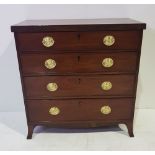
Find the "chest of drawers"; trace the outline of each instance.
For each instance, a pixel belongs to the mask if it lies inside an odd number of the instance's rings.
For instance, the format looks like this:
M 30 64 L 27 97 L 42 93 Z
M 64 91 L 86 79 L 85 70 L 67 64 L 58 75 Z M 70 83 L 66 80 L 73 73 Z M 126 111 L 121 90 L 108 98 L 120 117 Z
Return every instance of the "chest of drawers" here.
M 133 126 L 134 110 L 140 58 L 143 31 L 146 27 L 146 24 L 129 19 L 101 19 L 73 20 L 41 20 L 26 21 L 12 26 L 11 29 L 14 33 L 22 85 L 27 119 L 28 131 L 27 139 L 31 139 L 34 127 L 38 125 L 44 125 L 56 127 L 74 127 L 78 128 L 97 127 L 122 123 L 126 124 L 130 136 L 133 137 Z

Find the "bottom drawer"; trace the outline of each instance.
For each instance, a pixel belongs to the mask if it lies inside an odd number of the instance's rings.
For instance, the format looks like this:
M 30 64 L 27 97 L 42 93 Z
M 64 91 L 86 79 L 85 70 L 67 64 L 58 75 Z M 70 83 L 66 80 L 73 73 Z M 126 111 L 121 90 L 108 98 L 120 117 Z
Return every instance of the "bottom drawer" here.
M 29 115 L 29 121 L 34 122 L 39 122 L 50 121 L 54 122 L 63 121 L 83 121 L 104 120 L 108 120 L 112 121 L 124 119 L 129 119 L 132 117 L 133 103 L 133 99 L 127 98 L 123 98 L 121 99 L 81 99 L 75 100 L 77 99 L 65 100 L 27 100 L 26 103 L 28 107 Z

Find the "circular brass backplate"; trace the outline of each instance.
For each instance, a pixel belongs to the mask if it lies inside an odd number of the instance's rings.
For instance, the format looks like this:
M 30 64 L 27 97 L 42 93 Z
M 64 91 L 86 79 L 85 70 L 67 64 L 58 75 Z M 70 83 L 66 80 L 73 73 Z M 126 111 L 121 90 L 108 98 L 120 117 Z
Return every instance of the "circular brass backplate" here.
M 103 67 L 109 68 L 113 66 L 114 62 L 112 58 L 104 58 L 102 62 Z
M 50 91 L 56 91 L 58 89 L 58 85 L 55 83 L 48 83 L 47 86 L 47 90 Z
M 42 40 L 42 44 L 46 47 L 50 47 L 54 45 L 54 41 L 53 37 L 49 36 L 45 36 Z
M 104 45 L 108 46 L 112 46 L 115 42 L 115 40 L 114 36 L 110 35 L 108 35 L 104 37 L 103 40 Z
M 54 115 L 58 115 L 60 113 L 60 109 L 57 107 L 51 107 L 49 111 L 49 114 Z
M 49 60 L 48 58 L 45 62 L 45 64 L 44 64 L 47 69 L 52 69 L 56 67 L 56 61 L 50 58 Z
M 109 81 L 105 81 L 101 84 L 101 88 L 104 90 L 110 90 L 112 87 L 112 83 Z
M 101 113 L 106 115 L 111 113 L 111 109 L 110 106 L 102 106 L 101 109 Z

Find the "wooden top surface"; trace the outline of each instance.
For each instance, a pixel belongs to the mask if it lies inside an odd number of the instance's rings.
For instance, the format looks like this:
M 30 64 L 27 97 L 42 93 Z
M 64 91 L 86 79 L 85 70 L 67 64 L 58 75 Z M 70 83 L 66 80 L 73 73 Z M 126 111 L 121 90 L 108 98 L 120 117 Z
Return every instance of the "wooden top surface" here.
M 56 20 L 58 19 L 50 20 L 26 20 L 18 24 L 11 26 L 11 31 L 14 32 L 28 32 L 47 31 L 78 31 L 105 30 L 129 30 L 144 29 L 146 28 L 146 24 L 132 19 L 126 18 L 106 18 L 102 19 L 66 19 Z

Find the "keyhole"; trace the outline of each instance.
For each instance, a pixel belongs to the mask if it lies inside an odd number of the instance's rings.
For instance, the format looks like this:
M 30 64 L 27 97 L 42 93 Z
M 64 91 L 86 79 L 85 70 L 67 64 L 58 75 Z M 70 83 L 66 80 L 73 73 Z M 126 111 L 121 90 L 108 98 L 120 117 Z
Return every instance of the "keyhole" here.
M 78 101 L 78 105 L 80 108 L 81 104 L 81 101 Z
M 80 60 L 80 56 L 76 57 L 78 58 L 78 64 Z
M 81 83 L 81 79 L 79 77 L 78 79 L 78 83 L 80 84 Z
M 79 41 L 81 36 L 80 35 L 80 34 L 77 35 L 78 39 Z

